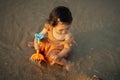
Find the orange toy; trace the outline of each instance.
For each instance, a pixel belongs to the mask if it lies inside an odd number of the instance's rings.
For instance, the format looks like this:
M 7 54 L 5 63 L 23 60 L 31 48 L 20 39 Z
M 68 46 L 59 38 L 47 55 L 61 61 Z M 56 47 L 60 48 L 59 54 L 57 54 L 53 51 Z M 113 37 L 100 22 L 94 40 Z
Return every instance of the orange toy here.
M 43 59 L 44 61 L 44 56 L 38 52 L 40 51 L 38 50 L 35 51 L 37 52 L 33 54 L 30 58 L 31 60 L 35 60 L 41 62 Z M 45 37 L 43 36 L 45 35 L 38 33 L 36 33 L 35 36 L 36 40 L 37 38 L 38 44 L 40 44 L 40 40 Z
M 44 56 L 38 52 L 40 51 L 38 50 L 37 49 L 36 53 L 35 53 L 29 58 L 32 60 L 36 60 L 42 62 L 40 61 L 44 60 Z

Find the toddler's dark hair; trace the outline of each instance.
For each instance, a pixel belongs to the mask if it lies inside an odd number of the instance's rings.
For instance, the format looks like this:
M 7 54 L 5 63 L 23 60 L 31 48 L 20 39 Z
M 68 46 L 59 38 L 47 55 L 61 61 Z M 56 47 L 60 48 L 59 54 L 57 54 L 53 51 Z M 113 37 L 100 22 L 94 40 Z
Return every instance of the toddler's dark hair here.
M 54 8 L 51 12 L 49 16 L 48 23 L 52 25 L 53 27 L 57 25 L 58 23 L 58 17 L 62 23 L 63 22 L 67 24 L 71 24 L 73 19 L 72 16 L 71 12 L 67 7 L 61 6 L 57 6 L 59 7 Z

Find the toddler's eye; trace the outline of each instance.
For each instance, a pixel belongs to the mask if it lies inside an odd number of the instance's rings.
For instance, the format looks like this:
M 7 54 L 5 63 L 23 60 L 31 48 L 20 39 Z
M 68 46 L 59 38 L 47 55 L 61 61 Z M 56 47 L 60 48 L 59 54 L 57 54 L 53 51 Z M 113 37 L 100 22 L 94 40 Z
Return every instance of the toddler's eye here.
M 61 32 L 64 30 L 61 30 L 63 29 L 59 30 Z

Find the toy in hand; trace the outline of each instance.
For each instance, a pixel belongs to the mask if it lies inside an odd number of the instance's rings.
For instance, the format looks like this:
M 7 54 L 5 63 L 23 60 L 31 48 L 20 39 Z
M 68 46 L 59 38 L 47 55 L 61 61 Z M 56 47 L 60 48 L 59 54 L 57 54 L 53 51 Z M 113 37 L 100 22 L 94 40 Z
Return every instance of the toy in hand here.
M 38 52 L 40 51 L 38 50 L 35 51 L 37 52 L 33 54 L 30 58 L 32 60 L 38 60 L 36 61 L 41 62 L 43 59 L 44 61 L 44 56 Z M 41 40 L 42 39 L 44 38 L 44 34 L 36 33 L 35 32 L 35 37 L 39 45 Z
M 35 32 L 35 37 L 39 43 L 41 40 L 42 39 L 44 38 L 44 34 L 36 33 Z

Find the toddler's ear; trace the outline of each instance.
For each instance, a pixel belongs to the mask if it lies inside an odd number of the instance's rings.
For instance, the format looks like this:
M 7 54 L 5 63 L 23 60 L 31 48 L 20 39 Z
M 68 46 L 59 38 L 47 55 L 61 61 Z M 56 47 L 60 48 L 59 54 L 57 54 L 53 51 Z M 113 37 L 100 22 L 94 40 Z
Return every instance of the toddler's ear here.
M 59 17 L 57 20 L 59 24 L 63 24 L 63 21 L 62 23 Z
M 60 22 L 60 18 L 58 18 L 57 21 Z

